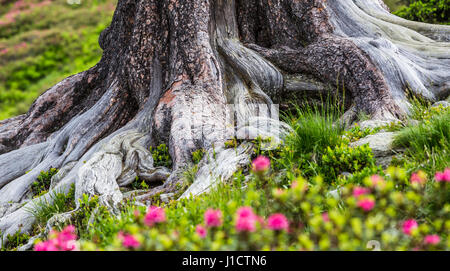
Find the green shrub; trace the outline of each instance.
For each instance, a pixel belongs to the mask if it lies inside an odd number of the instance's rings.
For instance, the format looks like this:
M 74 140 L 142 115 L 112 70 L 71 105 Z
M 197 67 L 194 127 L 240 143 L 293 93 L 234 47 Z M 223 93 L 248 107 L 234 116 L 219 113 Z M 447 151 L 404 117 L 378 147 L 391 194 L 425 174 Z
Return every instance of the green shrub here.
M 159 166 L 163 166 L 169 168 L 172 166 L 172 161 L 170 156 L 168 146 L 167 148 L 166 144 L 162 144 L 156 147 L 157 148 L 150 147 L 150 151 L 152 155 L 154 161 L 154 165 L 155 167 Z
M 54 175 L 58 172 L 58 169 L 52 168 L 51 168 L 47 171 L 42 171 L 38 177 L 37 176 L 37 181 L 33 182 L 31 186 L 32 194 L 36 197 L 40 196 L 48 192 L 49 189 L 51 184 L 51 180 Z
M 333 148 L 328 147 L 326 151 L 322 156 L 321 161 L 319 165 L 321 175 L 324 176 L 326 181 L 330 183 L 337 179 L 343 172 L 347 172 L 352 174 L 357 173 L 367 168 L 371 169 L 375 167 L 375 160 L 373 157 L 372 151 L 368 145 L 359 146 L 354 148 L 349 147 L 347 144 L 342 143 L 341 145 Z
M 409 6 L 404 7 L 393 13 L 406 19 L 423 22 L 432 23 L 436 23 L 449 24 L 450 12 L 450 0 L 409 0 Z
M 4 246 L 2 245 L 1 251 L 12 251 L 16 250 L 21 246 L 27 244 L 30 238 L 30 236 L 26 233 L 22 233 L 19 231 L 14 234 L 15 235 L 10 235 L 6 236 L 6 241 Z M 0 243 L 2 239 L 1 231 L 0 234 Z
M 145 180 L 141 180 L 139 177 L 135 177 L 135 180 L 132 182 L 131 187 L 132 189 L 137 190 L 142 190 L 149 189 L 150 186 L 149 186 Z

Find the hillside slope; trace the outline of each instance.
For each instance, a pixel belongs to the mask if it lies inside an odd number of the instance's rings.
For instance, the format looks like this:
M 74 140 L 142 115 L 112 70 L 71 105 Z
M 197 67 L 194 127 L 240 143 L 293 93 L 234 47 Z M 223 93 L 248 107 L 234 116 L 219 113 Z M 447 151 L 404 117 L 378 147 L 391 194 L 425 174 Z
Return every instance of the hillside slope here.
M 100 59 L 102 51 L 98 44 L 98 37 L 101 31 L 109 24 L 115 8 L 116 0 L 83 0 L 80 5 L 70 5 L 64 0 L 21 0 L 17 1 L 1 0 L 0 5 L 0 120 L 26 112 L 31 104 L 38 95 L 67 76 L 83 71 L 94 65 Z

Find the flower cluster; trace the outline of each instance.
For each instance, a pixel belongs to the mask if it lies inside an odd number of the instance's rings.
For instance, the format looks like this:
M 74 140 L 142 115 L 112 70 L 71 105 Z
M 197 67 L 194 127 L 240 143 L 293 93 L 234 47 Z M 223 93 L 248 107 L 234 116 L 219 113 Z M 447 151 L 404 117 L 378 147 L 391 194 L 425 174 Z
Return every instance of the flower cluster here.
M 435 178 L 437 182 L 450 182 L 450 168 L 446 168 L 444 172 L 438 172 L 435 174 Z
M 78 249 L 76 243 L 77 236 L 75 233 L 75 228 L 73 225 L 69 225 L 60 232 L 53 230 L 50 232 L 48 240 L 43 242 L 39 242 L 35 244 L 34 249 L 36 251 L 73 251 Z
M 156 206 L 151 206 L 148 210 L 148 211 L 144 218 L 144 222 L 146 225 L 151 227 L 152 226 L 156 224 L 161 223 L 166 221 L 166 217 L 164 209 L 161 208 Z
M 252 166 L 252 170 L 257 173 L 261 173 L 267 171 L 270 167 L 270 161 L 267 157 L 263 156 L 259 156 L 254 160 L 253 161 Z
M 365 178 L 361 184 L 346 184 L 333 191 L 325 180 L 319 177 L 308 180 L 300 176 L 295 177 L 288 186 L 279 186 L 275 183 L 267 182 L 263 190 L 258 185 L 258 181 L 248 182 L 246 190 L 219 186 L 211 195 L 204 195 L 194 199 L 171 202 L 166 205 L 134 209 L 130 213 L 130 217 L 134 222 L 120 230 L 111 246 L 104 248 L 110 250 L 283 250 L 366 250 L 368 242 L 378 239 L 382 250 L 444 250 L 449 248 L 450 241 L 448 234 L 450 227 L 448 198 L 450 189 L 446 180 L 448 169 L 436 174 L 435 179 L 429 179 L 422 171 L 414 172 L 409 176 L 406 170 L 399 168 L 388 168 L 385 177 L 374 175 Z M 253 170 L 261 170 L 252 177 L 270 181 L 270 173 L 267 166 L 259 167 L 254 165 Z M 90 249 L 99 249 L 91 243 Z M 242 188 L 241 183 L 236 183 L 237 187 Z M 213 209 L 210 202 L 214 202 Z

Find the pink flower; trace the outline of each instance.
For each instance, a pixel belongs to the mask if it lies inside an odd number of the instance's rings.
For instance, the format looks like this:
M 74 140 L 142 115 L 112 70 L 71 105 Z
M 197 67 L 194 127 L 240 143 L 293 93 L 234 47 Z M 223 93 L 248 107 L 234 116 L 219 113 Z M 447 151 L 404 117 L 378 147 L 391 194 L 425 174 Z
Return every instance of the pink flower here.
M 132 235 L 128 234 L 124 234 L 123 232 L 119 232 L 119 239 L 123 240 L 122 241 L 122 246 L 126 247 L 127 248 L 137 248 L 140 246 L 140 242 Z
M 384 180 L 381 176 L 377 175 L 372 175 L 371 178 L 371 182 L 373 187 L 375 187 L 380 186 L 385 184 Z
M 207 234 L 207 232 L 206 228 L 202 227 L 204 226 L 198 225 L 197 225 L 195 230 L 198 236 L 202 238 L 205 238 Z
M 436 181 L 439 182 L 450 182 L 450 168 L 446 168 L 444 172 L 436 172 L 435 177 Z
M 205 225 L 208 227 L 218 227 L 222 225 L 222 212 L 219 210 L 209 209 L 205 212 L 204 217 Z
M 58 236 L 58 240 L 62 241 L 63 242 L 72 240 L 76 240 L 77 236 L 76 237 L 75 230 L 76 230 L 74 226 L 72 225 L 68 225 L 70 226 L 65 227 L 62 232 L 60 232 Z
M 54 242 L 46 241 L 45 242 L 41 242 L 37 243 L 34 247 L 34 251 L 59 251 L 59 249 L 55 246 Z
M 375 205 L 375 201 L 371 199 L 367 198 L 366 198 L 358 201 L 357 205 L 365 211 L 369 211 L 373 209 Z
M 356 197 L 370 193 L 370 190 L 367 188 L 356 186 L 353 190 L 353 196 Z
M 425 236 L 424 241 L 425 244 L 429 244 L 434 245 L 438 244 L 440 241 L 440 237 L 438 235 L 434 234 L 435 235 L 429 235 Z
M 256 223 L 258 220 L 258 218 L 254 213 L 251 207 L 242 207 L 240 208 L 239 208 L 236 214 L 237 217 L 236 222 L 236 230 L 239 232 L 243 232 L 247 231 L 250 232 L 254 232 L 256 229 Z
M 263 172 L 269 169 L 270 165 L 270 161 L 267 157 L 263 156 L 258 156 L 254 161 L 253 159 L 252 167 L 253 171 L 258 172 L 258 173 Z
M 136 211 L 135 209 L 133 213 L 135 218 L 139 218 L 141 214 L 139 210 L 136 209 Z
M 322 218 L 324 222 L 329 222 L 330 221 L 329 216 L 327 212 L 323 212 L 325 213 L 322 213 Z
M 166 217 L 164 209 L 159 207 L 153 206 L 151 206 L 148 210 L 148 211 L 144 218 L 144 223 L 148 226 L 152 226 L 157 223 L 161 223 L 166 221 Z
M 60 232 L 52 230 L 49 235 L 50 239 L 44 242 L 37 243 L 34 247 L 34 251 L 71 251 L 77 249 L 76 242 L 77 237 L 75 233 L 75 228 L 72 224 L 62 229 L 64 230 Z
M 274 230 L 288 230 L 289 224 L 288 220 L 287 219 L 284 215 L 280 213 L 278 213 L 271 215 L 268 219 L 268 225 L 269 229 Z
M 420 172 L 414 173 L 412 174 L 410 180 L 411 183 L 414 184 L 424 184 L 426 181 L 426 177 L 425 177 L 423 172 L 419 171 Z
M 411 235 L 412 231 L 418 227 L 418 226 L 417 222 L 413 219 L 405 220 L 402 226 L 403 232 L 408 235 Z

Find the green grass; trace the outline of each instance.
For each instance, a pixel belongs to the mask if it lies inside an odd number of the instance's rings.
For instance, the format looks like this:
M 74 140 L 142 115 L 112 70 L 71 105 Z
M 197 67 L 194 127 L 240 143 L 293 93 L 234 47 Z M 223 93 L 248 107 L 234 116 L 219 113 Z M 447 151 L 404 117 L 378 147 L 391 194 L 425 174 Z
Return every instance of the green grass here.
M 297 111 L 295 116 L 289 116 L 289 120 L 291 127 L 296 131 L 286 139 L 286 144 L 292 147 L 294 151 L 294 158 L 299 158 L 302 154 L 315 153 L 325 150 L 329 146 L 337 145 L 340 141 L 341 136 L 344 130 L 344 127 L 335 122 L 337 121 L 339 114 L 336 109 L 319 109 L 312 107 L 301 108 L 297 107 Z
M 49 201 L 42 199 L 38 201 L 35 205 L 27 209 L 28 212 L 36 218 L 37 226 L 36 224 L 37 229 L 43 229 L 50 218 L 54 215 L 69 212 L 75 208 L 74 194 L 75 190 L 75 186 L 73 185 L 68 193 L 61 193 L 57 191 L 50 192 L 51 201 Z
M 394 141 L 394 146 L 406 148 L 406 160 L 413 164 L 417 167 L 425 170 L 428 172 L 432 172 L 444 169 L 450 165 L 450 109 L 439 111 L 439 108 L 425 111 L 424 116 L 428 116 L 418 125 L 405 127 L 399 131 Z M 429 113 L 433 111 L 439 112 L 434 115 Z

